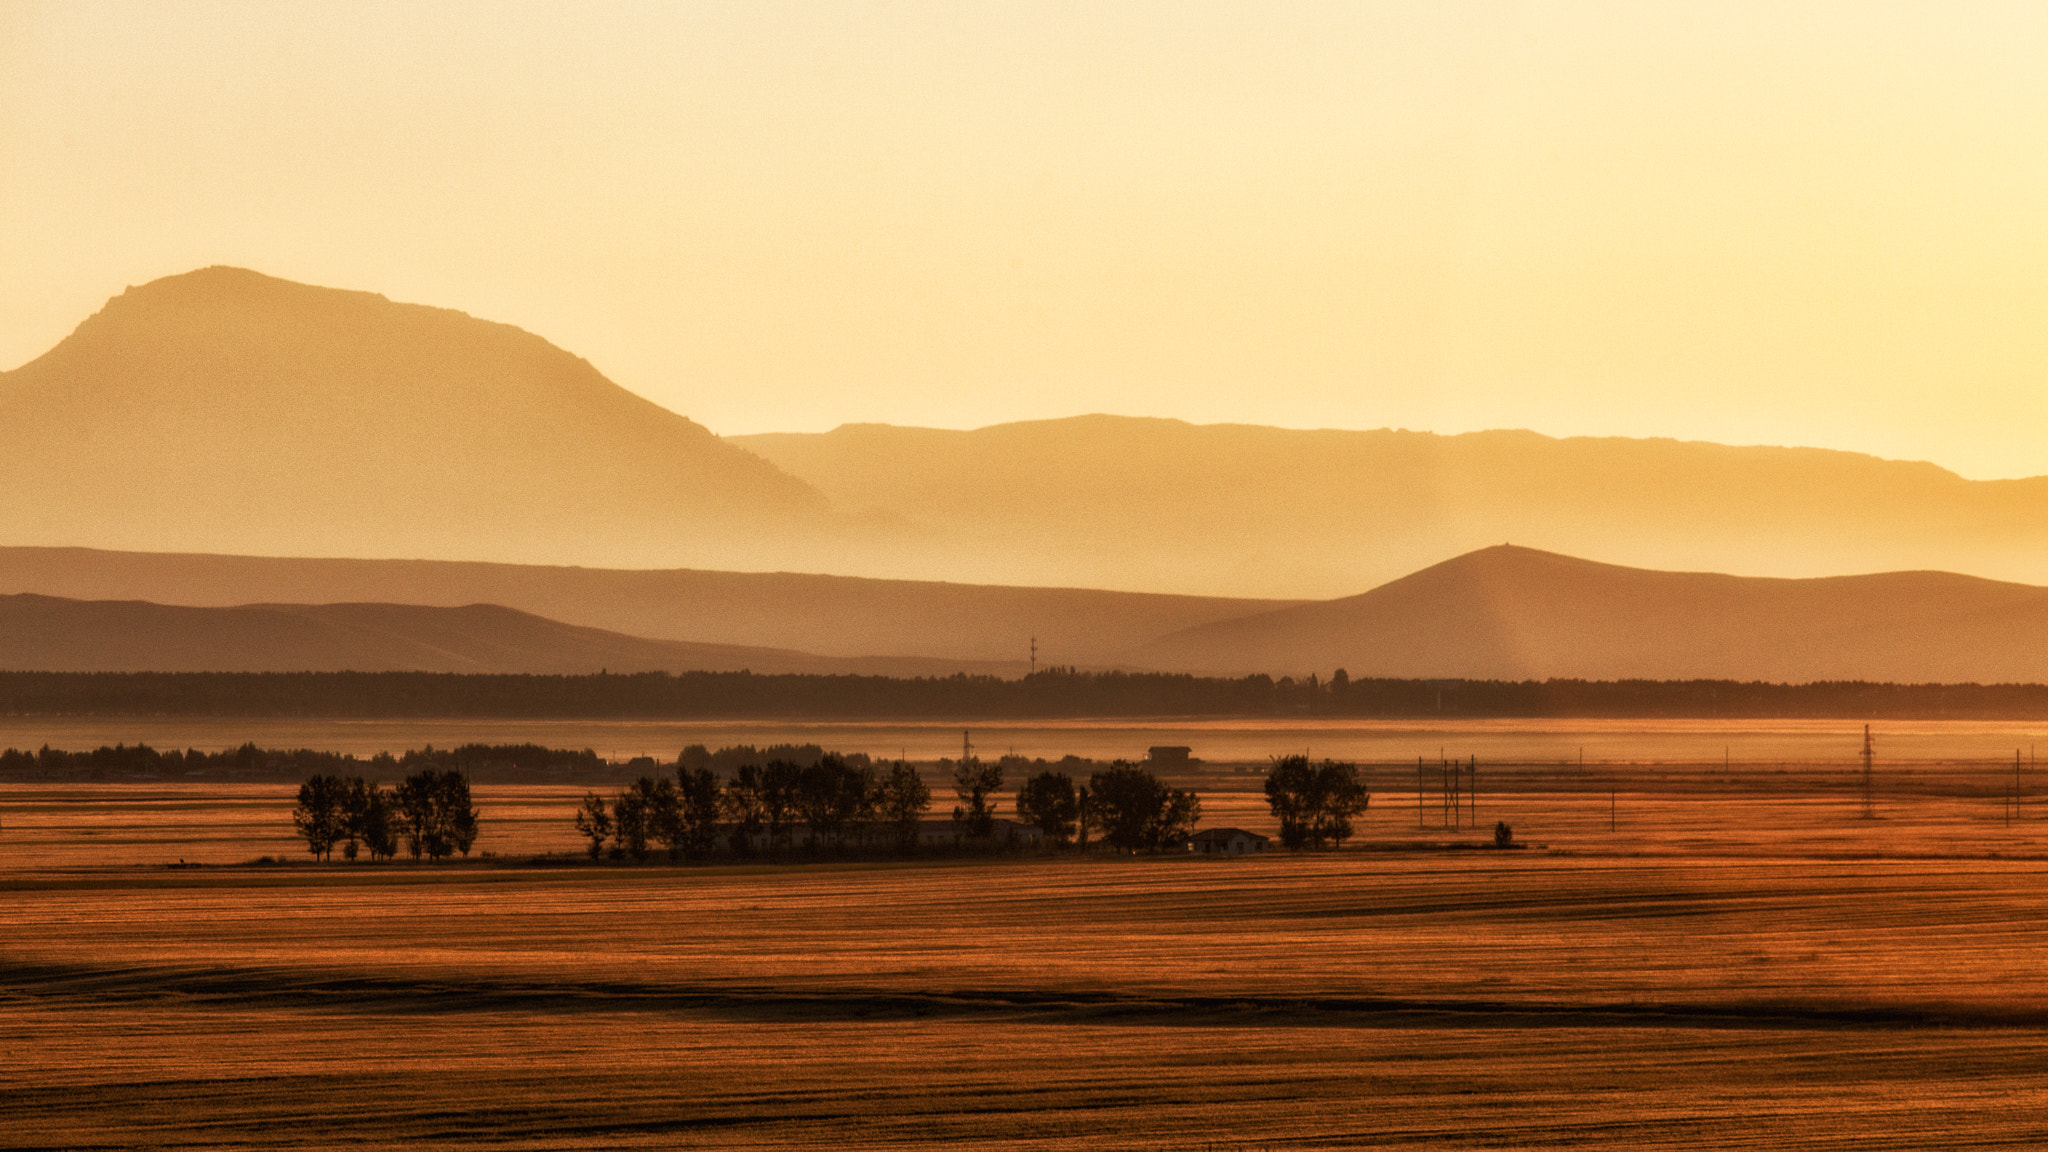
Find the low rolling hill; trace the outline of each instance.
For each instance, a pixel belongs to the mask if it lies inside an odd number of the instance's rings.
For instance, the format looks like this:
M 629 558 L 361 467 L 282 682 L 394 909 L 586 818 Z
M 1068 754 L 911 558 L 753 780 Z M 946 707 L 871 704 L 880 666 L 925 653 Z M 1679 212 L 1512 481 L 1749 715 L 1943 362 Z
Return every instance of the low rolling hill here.
M 975 672 L 1018 675 L 1022 666 L 913 658 L 832 658 L 779 649 L 645 639 L 598 629 L 568 625 L 493 604 L 439 607 L 368 603 L 311 605 L 263 604 L 223 607 L 174 606 L 135 601 L 86 601 L 21 594 L 0 596 L 0 670 L 72 672 L 197 672 L 396 671 L 559 674 L 693 670 L 912 676 Z
M 1329 673 L 1341 667 L 1351 676 L 1498 679 L 1728 679 L 1777 681 L 2048 682 L 2048 588 L 1925 571 L 1803 579 L 1756 578 L 1627 568 L 1503 544 L 1463 555 L 1357 595 L 1205 624 L 1140 646 L 1127 656 L 1133 665 L 1217 673 Z
M 0 548 L 0 593 L 30 593 L 85 600 L 145 600 L 164 604 L 221 607 L 260 602 L 311 604 L 370 602 L 450 607 L 482 603 L 500 605 L 570 624 L 655 639 L 786 649 L 837 657 L 913 656 L 956 662 L 1010 662 L 1027 669 L 1034 635 L 1041 665 L 1111 666 L 1144 642 L 1199 624 L 1268 610 L 1295 602 L 793 574 L 678 570 L 627 570 L 471 562 L 296 558 L 121 552 L 76 548 Z

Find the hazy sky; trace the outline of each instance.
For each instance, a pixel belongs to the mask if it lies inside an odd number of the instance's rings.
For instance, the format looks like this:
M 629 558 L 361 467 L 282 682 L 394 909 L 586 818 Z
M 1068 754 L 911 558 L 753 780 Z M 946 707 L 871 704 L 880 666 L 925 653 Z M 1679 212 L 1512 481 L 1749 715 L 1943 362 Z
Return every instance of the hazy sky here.
M 1716 3 L 796 4 L 0 3 L 0 367 L 32 359 L 123 286 L 217 262 L 455 308 L 526 327 L 587 358 L 618 382 L 726 433 L 821 429 L 852 420 L 965 426 L 1096 411 L 1307 426 L 1538 430 L 1835 446 L 1936 461 L 1973 477 L 2048 474 L 2048 4 Z

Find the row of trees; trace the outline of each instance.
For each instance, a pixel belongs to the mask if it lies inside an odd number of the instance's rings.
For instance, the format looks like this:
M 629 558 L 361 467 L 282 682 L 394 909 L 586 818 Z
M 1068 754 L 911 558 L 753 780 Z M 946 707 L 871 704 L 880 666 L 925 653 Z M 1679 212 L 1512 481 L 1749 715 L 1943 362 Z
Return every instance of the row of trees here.
M 574 820 L 592 858 L 644 861 L 660 849 L 672 860 L 705 858 L 721 850 L 747 856 L 760 844 L 770 853 L 791 851 L 800 825 L 813 852 L 880 845 L 905 853 L 917 847 L 932 793 L 916 769 L 905 761 L 878 766 L 865 758 L 823 754 L 810 766 L 786 759 L 740 764 L 727 779 L 705 766 L 700 747 L 680 756 L 674 778 L 644 776 L 610 798 L 588 792 Z M 1078 841 L 1085 850 L 1090 829 L 1116 851 L 1169 851 L 1185 845 L 1200 816 L 1200 801 L 1192 792 L 1171 788 L 1144 768 L 1119 761 L 1078 788 L 1068 772 L 1047 769 L 1025 780 L 1014 801 L 1019 821 L 1040 828 L 1047 843 L 1062 849 Z M 966 758 L 950 763 L 957 802 L 952 815 L 952 839 L 963 844 L 989 844 L 995 835 L 1008 758 L 995 762 Z
M 885 772 L 866 759 L 823 754 L 808 767 L 788 758 L 740 764 L 727 780 L 708 767 L 689 767 L 695 757 L 684 755 L 673 780 L 643 776 L 609 800 L 589 792 L 575 818 L 576 830 L 587 838 L 590 857 L 645 861 L 658 844 L 671 860 L 706 858 L 723 846 L 736 855 L 749 855 L 762 837 L 770 853 L 791 849 L 798 824 L 806 826 L 813 849 L 844 849 L 849 843 L 866 844 L 878 835 L 905 851 L 916 844 L 922 815 L 930 807 L 930 789 L 911 765 L 898 761 Z
M 437 860 L 455 854 L 468 855 L 478 835 L 479 814 L 472 804 L 468 779 L 458 770 L 427 767 L 408 776 L 394 788 L 383 788 L 359 776 L 315 775 L 302 783 L 292 819 L 314 857 L 327 861 L 338 844 L 347 860 L 355 860 L 364 849 L 373 861 L 394 857 L 402 842 L 413 859 Z

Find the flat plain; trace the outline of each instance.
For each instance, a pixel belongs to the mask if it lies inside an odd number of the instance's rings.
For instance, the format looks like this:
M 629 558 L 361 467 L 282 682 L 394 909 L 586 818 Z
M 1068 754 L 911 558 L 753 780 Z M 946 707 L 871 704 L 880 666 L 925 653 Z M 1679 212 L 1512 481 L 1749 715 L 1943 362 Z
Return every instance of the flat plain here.
M 272 785 L 109 783 L 0 786 L 0 1147 L 1196 1147 L 2037 1147 L 2048 1141 L 2047 796 L 2008 819 L 2009 763 L 1891 764 L 1869 820 L 1848 762 L 1482 766 L 1477 824 L 1508 820 L 1527 848 L 1494 852 L 1483 831 L 1450 827 L 1411 767 L 1373 765 L 1375 804 L 1345 852 L 1243 859 L 1062 857 L 699 867 L 578 865 L 568 817 L 579 787 L 478 788 L 490 858 L 437 867 L 314 865 L 288 836 L 290 789 Z M 1219 765 L 1199 775 L 1209 823 L 1268 828 L 1254 773 Z

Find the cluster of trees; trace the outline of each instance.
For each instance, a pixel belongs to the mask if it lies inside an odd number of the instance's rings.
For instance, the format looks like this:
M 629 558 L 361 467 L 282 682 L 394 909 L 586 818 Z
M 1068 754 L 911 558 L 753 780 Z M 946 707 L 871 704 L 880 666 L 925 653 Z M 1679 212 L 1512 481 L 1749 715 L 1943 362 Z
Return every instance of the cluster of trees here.
M 1352 818 L 1366 812 L 1370 798 L 1367 788 L 1358 780 L 1356 765 L 1326 759 L 1316 765 L 1304 755 L 1275 758 L 1263 786 L 1272 815 L 1279 821 L 1281 844 L 1290 849 L 1338 847 L 1353 834 Z
M 1216 677 L 1120 672 L 1095 673 L 1055 668 L 1017 679 L 961 675 L 934 678 L 697 672 L 580 676 L 475 675 L 418 673 L 0 673 L 0 714 L 59 715 L 670 717 L 747 716 L 1034 717 L 1319 714 L 1355 716 L 1458 715 L 1496 717 L 1969 717 L 2048 718 L 2048 685 L 1916 685 L 1828 682 L 1795 685 L 1725 681 L 1437 681 L 1351 678 L 1341 669 L 1329 678 Z
M 679 757 L 672 776 L 643 776 L 611 796 L 587 793 L 574 821 L 592 859 L 645 861 L 660 851 L 671 860 L 791 852 L 800 829 L 813 853 L 880 848 L 903 853 L 915 850 L 932 797 L 930 787 L 908 762 L 878 764 L 865 756 L 825 753 L 809 746 L 707 751 L 695 745 Z M 1200 816 L 1200 801 L 1193 793 L 1169 787 L 1144 768 L 1121 762 L 1090 775 L 1086 786 L 1041 760 L 1014 797 L 1017 819 L 1041 829 L 1048 844 L 1061 849 L 1078 842 L 1085 851 L 1090 830 L 1116 851 L 1169 851 L 1185 846 Z M 953 839 L 960 844 L 989 844 L 996 829 L 1007 772 L 1034 765 L 1016 756 L 989 762 L 971 757 L 940 763 L 951 775 L 957 801 L 952 814 Z M 721 775 L 711 764 L 731 764 L 730 775 Z M 1061 767 L 1088 764 L 1070 756 Z
M 355 860 L 360 850 L 367 850 L 372 861 L 394 857 L 402 842 L 416 862 L 423 856 L 432 862 L 454 854 L 468 855 L 478 835 L 479 814 L 472 805 L 469 781 L 460 771 L 429 766 L 413 773 L 394 788 L 381 787 L 360 776 L 314 775 L 301 784 L 292 820 L 316 859 L 329 860 L 336 845 L 341 845 L 345 859 Z
M 1086 785 L 1078 785 L 1068 772 L 1048 769 L 1026 778 L 1015 793 L 1014 804 L 1019 820 L 1039 828 L 1047 842 L 1059 849 L 1076 842 L 1086 851 L 1090 831 L 1099 832 L 1101 841 L 1117 852 L 1166 852 L 1185 846 L 1201 816 L 1200 800 L 1193 792 L 1172 788 L 1147 769 L 1119 760 L 1105 770 L 1090 774 Z M 974 776 L 963 770 L 955 776 L 964 801 L 969 795 L 977 799 L 1001 787 L 1002 778 L 999 768 L 991 775 Z M 956 812 L 956 819 L 973 819 L 973 809 L 964 806 Z
M 877 835 L 901 849 L 915 846 L 921 818 L 930 803 L 929 788 L 911 765 L 899 761 L 883 771 L 866 758 L 821 753 L 808 765 L 780 757 L 737 764 L 730 778 L 721 778 L 696 747 L 679 759 L 674 779 L 643 776 L 610 799 L 589 792 L 574 821 L 592 857 L 645 861 L 658 844 L 671 860 L 707 858 L 722 847 L 737 855 L 751 855 L 759 839 L 771 854 L 791 849 L 798 824 L 807 827 L 812 850 L 870 844 Z

